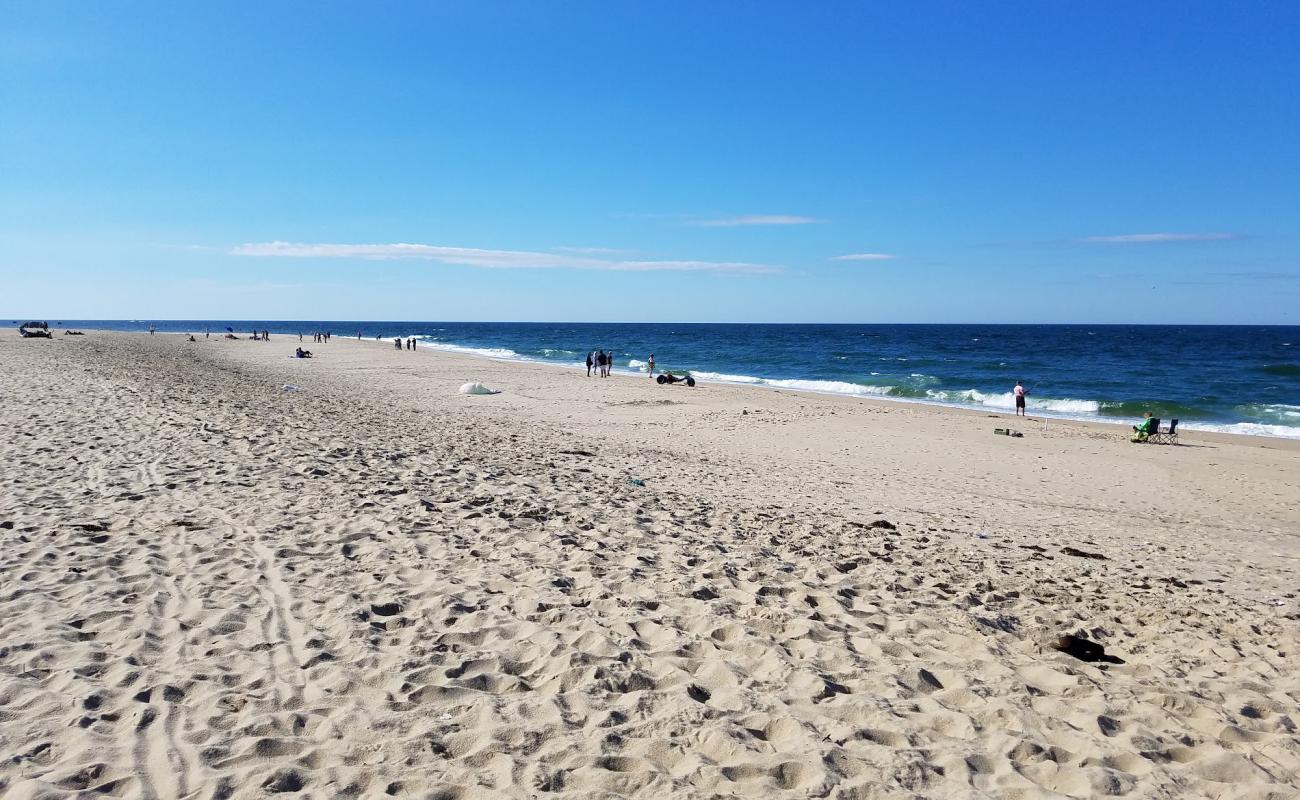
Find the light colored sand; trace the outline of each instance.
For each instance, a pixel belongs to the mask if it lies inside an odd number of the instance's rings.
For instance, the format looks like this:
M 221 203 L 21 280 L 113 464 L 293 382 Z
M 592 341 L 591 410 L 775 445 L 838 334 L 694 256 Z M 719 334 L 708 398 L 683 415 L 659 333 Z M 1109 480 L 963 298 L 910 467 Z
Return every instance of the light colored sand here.
M 734 387 L 656 387 L 647 379 L 589 379 L 575 371 L 334 340 L 308 362 L 287 359 L 296 342 L 283 337 L 268 344 L 93 333 L 81 340 L 0 342 L 0 796 L 68 798 L 91 788 L 124 797 L 415 797 L 1088 797 L 1295 797 L 1300 786 L 1300 545 L 1300 448 L 1295 443 L 1189 433 L 1184 447 L 1131 446 L 1110 426 L 1013 422 L 1025 439 L 992 436 L 1009 417 Z M 1058 634 L 1084 631 L 1127 663 L 1087 664 L 1047 647 Z M 504 391 L 488 398 L 455 394 L 470 379 Z M 1067 556 L 1065 546 L 1107 558 Z

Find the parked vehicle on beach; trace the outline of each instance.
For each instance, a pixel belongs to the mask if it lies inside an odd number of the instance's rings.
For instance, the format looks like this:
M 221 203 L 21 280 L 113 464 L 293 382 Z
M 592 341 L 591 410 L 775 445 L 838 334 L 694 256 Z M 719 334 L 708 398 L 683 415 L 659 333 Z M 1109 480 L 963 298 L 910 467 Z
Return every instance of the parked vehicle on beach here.
M 21 324 L 18 328 L 20 335 L 24 338 L 53 338 L 46 322 L 29 321 Z
M 683 377 L 678 377 L 670 373 L 659 374 L 655 379 L 659 385 L 684 383 L 689 387 L 694 387 L 696 383 L 694 378 L 688 374 Z

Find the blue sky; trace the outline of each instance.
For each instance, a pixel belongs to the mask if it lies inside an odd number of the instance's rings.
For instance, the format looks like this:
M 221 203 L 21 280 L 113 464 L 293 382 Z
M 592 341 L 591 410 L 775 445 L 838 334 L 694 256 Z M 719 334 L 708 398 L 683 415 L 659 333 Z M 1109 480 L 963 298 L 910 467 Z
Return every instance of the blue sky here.
M 0 315 L 63 318 L 147 318 L 969 322 L 1300 322 L 1300 4 L 1290 3 L 660 3 L 36 3 L 0 1 Z

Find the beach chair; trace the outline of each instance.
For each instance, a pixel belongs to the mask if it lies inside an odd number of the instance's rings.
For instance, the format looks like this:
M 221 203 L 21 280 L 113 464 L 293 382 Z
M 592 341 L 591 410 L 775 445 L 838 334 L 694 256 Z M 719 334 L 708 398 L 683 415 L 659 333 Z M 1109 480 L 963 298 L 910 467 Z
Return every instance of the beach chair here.
M 1148 442 L 1160 444 L 1178 444 L 1177 433 L 1178 419 L 1173 419 L 1167 428 L 1161 429 L 1158 424 L 1153 426 L 1153 432 L 1149 435 Z

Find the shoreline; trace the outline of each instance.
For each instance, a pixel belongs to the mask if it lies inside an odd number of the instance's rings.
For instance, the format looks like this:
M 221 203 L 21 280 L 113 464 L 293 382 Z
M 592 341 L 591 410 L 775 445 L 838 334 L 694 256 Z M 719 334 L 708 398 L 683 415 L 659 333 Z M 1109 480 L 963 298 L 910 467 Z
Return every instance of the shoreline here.
M 941 409 L 998 418 L 1013 423 L 1019 418 L 1040 425 L 1046 420 L 1050 423 L 1091 426 L 1128 438 L 1128 430 L 1137 419 L 1117 421 L 1081 416 L 1064 416 L 1049 412 L 1036 411 L 1029 417 L 1018 417 L 1010 410 L 912 398 L 867 394 L 862 395 L 769 385 L 764 383 L 697 378 L 701 386 L 713 385 L 742 389 L 792 393 L 835 400 Z M 1243 433 L 1201 428 L 1197 425 L 1217 423 L 1179 422 L 1180 439 L 1187 433 L 1207 441 L 1232 441 L 1239 444 L 1300 450 L 1300 428 L 1295 437 L 1266 433 Z M 419 342 L 416 352 L 431 351 L 440 354 L 499 363 L 529 365 L 572 371 L 583 371 L 584 364 L 579 362 L 572 364 L 520 356 L 498 356 L 483 352 L 487 348 L 473 348 L 462 345 Z M 394 336 L 378 339 L 371 337 L 332 336 L 333 340 L 355 344 L 368 344 L 392 350 Z M 625 368 L 616 368 L 611 374 L 621 378 L 650 378 L 646 373 L 637 373 Z M 103 329 L 87 329 L 101 334 L 132 335 L 140 333 Z M 160 335 L 187 335 L 182 332 L 160 332 Z M 273 334 L 291 339 L 297 334 Z M 239 341 L 249 340 L 245 334 Z M 1228 424 L 1255 424 L 1251 423 L 1223 423 Z

